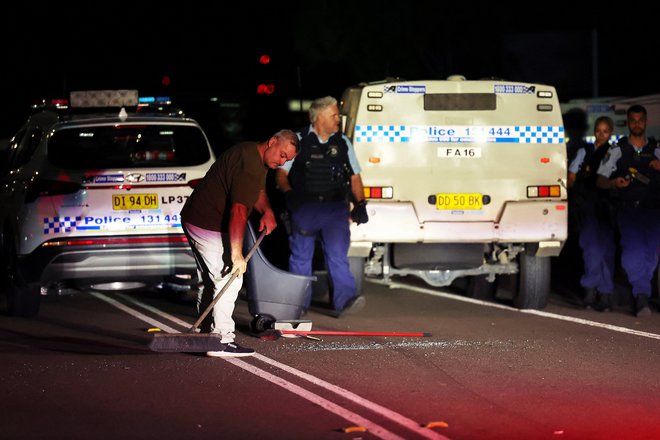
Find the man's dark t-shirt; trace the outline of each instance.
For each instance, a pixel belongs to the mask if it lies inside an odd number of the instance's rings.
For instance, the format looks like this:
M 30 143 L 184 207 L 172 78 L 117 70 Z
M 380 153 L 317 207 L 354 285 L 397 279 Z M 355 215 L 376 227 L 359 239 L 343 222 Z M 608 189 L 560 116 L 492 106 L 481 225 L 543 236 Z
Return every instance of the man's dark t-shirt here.
M 245 142 L 234 146 L 222 153 L 189 197 L 181 211 L 182 221 L 204 229 L 215 231 L 228 232 L 229 216 L 232 203 L 239 203 L 245 205 L 248 209 L 248 216 L 260 193 L 265 187 L 268 169 L 264 164 L 258 151 L 257 144 L 253 142 Z

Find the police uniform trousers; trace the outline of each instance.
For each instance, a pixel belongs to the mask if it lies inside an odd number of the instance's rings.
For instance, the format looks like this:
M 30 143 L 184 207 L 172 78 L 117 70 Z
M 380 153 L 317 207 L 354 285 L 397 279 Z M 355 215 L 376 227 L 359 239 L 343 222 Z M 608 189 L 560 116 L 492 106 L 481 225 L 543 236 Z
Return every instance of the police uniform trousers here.
M 349 212 L 347 202 L 329 202 L 319 203 L 315 202 L 303 204 L 291 214 L 292 226 L 292 231 L 289 237 L 290 252 L 289 269 L 292 273 L 308 276 L 312 275 L 312 261 L 314 253 L 316 236 L 320 235 L 321 242 L 326 265 L 332 287 L 332 297 L 334 309 L 340 311 L 350 299 L 354 297 L 356 293 L 355 281 L 349 267 L 348 251 L 350 243 Z M 305 311 L 309 308 L 312 298 L 312 290 L 310 285 L 306 294 Z
M 635 297 L 640 294 L 651 295 L 652 291 L 652 278 L 658 263 L 658 250 L 660 243 L 660 209 L 651 209 L 629 206 L 624 206 L 619 209 L 618 216 L 621 250 L 621 263 L 627 275 L 628 280 L 632 287 L 632 292 Z
M 597 211 L 597 201 L 592 198 L 584 198 L 578 208 L 579 212 L 579 244 L 581 249 L 584 266 L 584 272 L 580 280 L 581 286 L 585 288 L 595 288 L 601 293 L 610 294 L 614 292 L 614 277 L 616 245 L 614 231 L 609 218 L 604 218 L 603 214 Z

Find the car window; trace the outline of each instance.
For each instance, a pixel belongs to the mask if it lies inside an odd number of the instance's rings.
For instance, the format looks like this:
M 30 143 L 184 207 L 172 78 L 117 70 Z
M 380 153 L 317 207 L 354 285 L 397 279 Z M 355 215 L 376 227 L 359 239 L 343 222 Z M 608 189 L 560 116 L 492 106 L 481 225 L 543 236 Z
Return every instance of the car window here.
M 43 135 L 43 130 L 40 128 L 35 126 L 30 128 L 29 128 L 18 144 L 16 150 L 13 154 L 12 162 L 10 165 L 12 170 L 20 167 L 29 161 L 40 141 Z
M 205 137 L 199 127 L 180 125 L 148 125 L 127 124 L 120 125 L 66 128 L 55 131 L 48 143 L 48 158 L 51 163 L 65 169 L 83 169 L 153 167 L 191 166 L 205 163 L 210 157 Z

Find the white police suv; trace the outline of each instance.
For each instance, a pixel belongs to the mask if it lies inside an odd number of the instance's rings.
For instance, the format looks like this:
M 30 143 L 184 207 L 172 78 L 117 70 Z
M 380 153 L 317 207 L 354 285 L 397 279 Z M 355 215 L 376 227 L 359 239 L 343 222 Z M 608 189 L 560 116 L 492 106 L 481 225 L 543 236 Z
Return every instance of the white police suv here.
M 8 161 L 0 166 L 0 239 L 4 285 L 9 315 L 29 317 L 38 314 L 41 295 L 73 288 L 117 288 L 156 284 L 172 277 L 195 278 L 195 261 L 181 228 L 180 211 L 196 183 L 203 177 L 215 158 L 206 136 L 197 122 L 153 100 L 138 98 L 136 90 L 71 92 L 70 103 L 60 101 L 34 114 L 10 141 Z

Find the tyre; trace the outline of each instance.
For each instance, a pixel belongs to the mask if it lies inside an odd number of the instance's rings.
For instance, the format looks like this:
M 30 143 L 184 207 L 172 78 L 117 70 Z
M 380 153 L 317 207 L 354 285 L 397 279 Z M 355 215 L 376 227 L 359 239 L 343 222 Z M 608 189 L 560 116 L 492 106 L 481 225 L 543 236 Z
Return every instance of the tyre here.
M 16 255 L 15 247 L 11 240 L 7 240 L 3 249 L 4 279 L 3 283 L 6 294 L 7 312 L 9 316 L 29 318 L 35 317 L 38 313 L 40 308 L 41 294 L 40 285 L 32 286 L 24 282 L 19 270 Z
M 356 296 L 362 295 L 364 278 L 365 257 L 349 257 L 349 263 L 351 272 L 355 280 L 356 290 Z
M 515 279 L 515 291 L 513 303 L 515 307 L 522 309 L 542 309 L 546 306 L 550 290 L 551 274 L 551 262 L 550 257 L 536 257 L 521 253 L 518 258 L 519 267 L 519 271 Z
M 495 297 L 497 289 L 497 277 L 492 283 L 487 281 L 487 275 L 479 275 L 477 276 L 470 276 L 468 280 L 466 291 L 466 295 L 471 298 L 482 300 L 493 300 Z
M 276 320 L 273 316 L 265 314 L 261 315 L 256 315 L 251 322 L 250 325 L 251 330 L 255 333 L 260 333 L 273 328 L 273 325 Z

